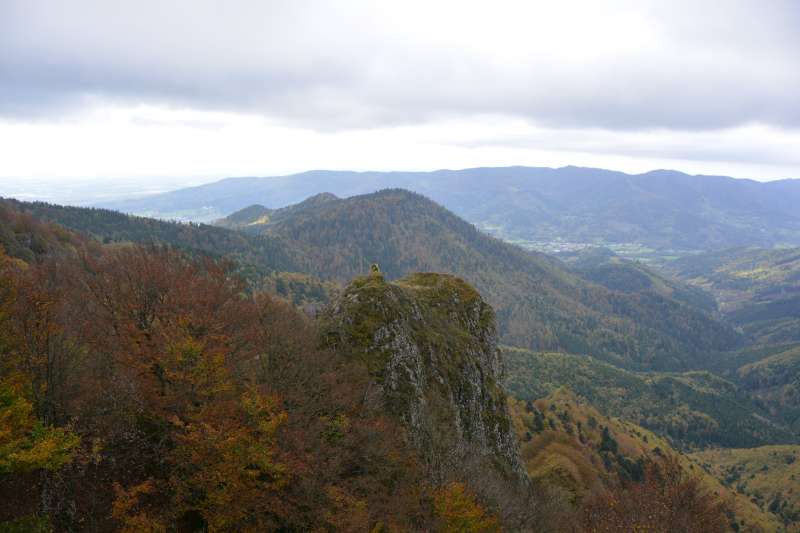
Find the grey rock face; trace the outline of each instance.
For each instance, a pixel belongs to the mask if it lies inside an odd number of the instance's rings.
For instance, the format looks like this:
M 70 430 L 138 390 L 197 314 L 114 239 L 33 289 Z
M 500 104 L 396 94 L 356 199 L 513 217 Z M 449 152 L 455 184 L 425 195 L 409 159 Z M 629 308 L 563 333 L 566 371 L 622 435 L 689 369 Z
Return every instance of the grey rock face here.
M 526 483 L 527 479 L 507 409 L 505 395 L 500 386 L 503 370 L 501 355 L 498 349 L 494 313 L 473 288 L 458 278 L 439 274 L 416 274 L 394 283 L 386 283 L 381 276 L 356 279 L 326 313 L 327 327 L 330 336 L 347 349 L 352 356 L 363 358 L 374 376 L 367 397 L 372 408 L 382 409 L 399 418 L 408 431 L 407 437 L 420 451 L 434 480 L 441 481 L 467 469 L 491 469 L 505 477 Z

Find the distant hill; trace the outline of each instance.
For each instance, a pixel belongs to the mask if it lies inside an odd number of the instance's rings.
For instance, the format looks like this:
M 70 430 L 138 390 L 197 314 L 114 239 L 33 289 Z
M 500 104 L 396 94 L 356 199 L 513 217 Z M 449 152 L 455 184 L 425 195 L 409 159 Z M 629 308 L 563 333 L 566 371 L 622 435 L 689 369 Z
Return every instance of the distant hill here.
M 778 249 L 736 248 L 722 251 L 704 253 L 662 263 L 661 268 L 666 272 L 684 281 L 704 289 L 714 294 L 724 315 L 755 341 L 766 343 L 800 342 L 800 248 L 788 248 Z
M 36 255 L 74 238 L 74 234 L 64 231 L 60 225 L 105 243 L 138 243 L 157 246 L 168 245 L 187 251 L 194 255 L 206 255 L 233 261 L 237 268 L 237 272 L 255 286 L 280 295 L 298 305 L 309 305 L 316 307 L 325 302 L 335 290 L 335 284 L 304 275 L 304 261 L 297 251 L 279 238 L 266 235 L 257 235 L 200 224 L 182 224 L 122 214 L 111 210 L 62 206 L 38 202 L 31 203 L 0 199 L 0 245 L 12 256 L 29 261 Z M 51 222 L 59 225 L 46 225 L 43 231 L 37 221 Z
M 293 250 L 278 238 L 274 236 L 249 234 L 201 224 L 183 224 L 127 215 L 109 210 L 101 209 L 61 206 L 39 202 L 22 202 L 0 199 L 0 207 L 26 214 L 38 219 L 55 223 L 105 242 L 135 242 L 147 244 L 165 244 L 188 250 L 226 257 L 239 262 L 243 267 L 255 270 L 261 275 L 276 271 L 301 271 L 299 260 Z
M 335 195 L 328 193 L 321 193 L 305 199 L 301 202 L 278 209 L 271 209 L 258 204 L 247 207 L 219 220 L 213 221 L 214 225 L 225 228 L 246 230 L 251 229 L 258 233 L 261 228 L 268 224 L 274 224 L 293 216 L 300 216 L 305 213 L 309 213 L 327 203 L 339 200 Z
M 779 415 L 770 420 L 769 414 L 733 383 L 707 372 L 667 373 L 640 373 L 627 371 L 599 361 L 589 356 L 554 353 L 536 353 L 506 346 L 503 350 L 508 371 L 505 385 L 512 395 L 523 400 L 532 400 L 543 397 L 564 385 L 608 415 L 615 416 L 633 422 L 670 439 L 675 446 L 684 450 L 707 446 L 748 447 L 774 443 L 797 443 L 799 437 L 785 425 L 773 420 L 780 420 Z
M 314 171 L 283 177 L 230 178 L 209 184 L 131 200 L 105 203 L 100 206 L 151 217 L 200 221 L 216 220 L 253 204 L 261 204 L 271 209 L 288 206 L 318 193 L 328 192 L 344 197 L 398 187 L 424 194 L 482 229 L 502 237 L 541 247 L 557 242 L 605 245 L 626 245 L 642 254 L 651 249 L 678 252 L 747 245 L 767 247 L 779 244 L 800 245 L 800 180 L 786 180 L 766 183 L 715 176 L 692 176 L 678 172 L 662 170 L 635 175 L 600 169 L 573 167 L 558 168 L 506 167 L 424 172 L 376 172 Z
M 585 248 L 578 251 L 560 253 L 556 256 L 565 262 L 584 279 L 604 286 L 610 289 L 630 293 L 651 291 L 712 313 L 716 312 L 718 308 L 715 298 L 712 294 L 701 288 L 661 274 L 641 262 L 623 259 L 607 248 Z
M 416 271 L 446 272 L 458 275 L 475 285 L 496 309 L 503 342 L 537 349 L 587 353 L 622 366 L 665 369 L 692 368 L 699 364 L 698 359 L 735 346 L 739 338 L 730 328 L 716 321 L 703 311 L 657 291 L 624 292 L 589 283 L 551 256 L 526 251 L 488 236 L 442 207 L 418 194 L 395 189 L 344 199 L 317 196 L 291 207 L 270 211 L 266 217 L 263 210 L 248 208 L 255 218 L 248 221 L 240 212 L 220 222 L 229 227 L 236 224 L 247 234 L 270 236 L 288 244 L 305 258 L 306 272 L 320 278 L 344 281 L 368 271 L 370 264 L 377 262 L 387 277 L 394 279 Z
M 791 424 L 795 431 L 800 431 L 800 345 L 793 345 L 779 352 L 752 363 L 744 365 L 738 369 L 736 377 L 743 387 L 747 390 L 775 415 L 783 419 L 787 424 Z

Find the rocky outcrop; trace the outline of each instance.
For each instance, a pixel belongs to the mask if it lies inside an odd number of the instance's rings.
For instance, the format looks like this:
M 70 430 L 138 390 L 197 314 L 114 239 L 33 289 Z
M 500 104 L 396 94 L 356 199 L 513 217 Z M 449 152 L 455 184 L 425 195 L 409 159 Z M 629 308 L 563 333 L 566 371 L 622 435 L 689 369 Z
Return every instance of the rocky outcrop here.
M 369 369 L 372 378 L 364 399 L 370 408 L 384 410 L 399 418 L 407 430 L 407 438 L 420 452 L 433 478 L 440 481 L 460 474 L 471 468 L 473 476 L 488 468 L 506 478 L 527 482 L 507 409 L 505 395 L 499 384 L 502 378 L 503 364 L 498 348 L 494 312 L 473 288 L 459 278 L 441 274 L 415 274 L 389 284 L 379 273 L 353 281 L 325 313 L 323 320 L 326 342 L 348 356 L 362 359 Z

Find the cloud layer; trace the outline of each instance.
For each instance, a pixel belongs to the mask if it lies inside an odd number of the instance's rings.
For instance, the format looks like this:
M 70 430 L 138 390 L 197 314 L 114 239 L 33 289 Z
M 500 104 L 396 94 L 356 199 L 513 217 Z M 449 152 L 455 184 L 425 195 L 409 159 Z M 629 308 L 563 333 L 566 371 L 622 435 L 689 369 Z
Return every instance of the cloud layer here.
M 78 113 L 90 106 L 144 104 L 263 115 L 289 125 L 324 131 L 417 124 L 487 115 L 514 117 L 548 128 L 598 128 L 621 131 L 660 129 L 706 131 L 756 124 L 778 129 L 800 128 L 800 67 L 800 4 L 791 0 L 704 2 L 689 1 L 539 2 L 423 2 L 201 1 L 5 0 L 0 5 L 0 116 L 21 121 Z

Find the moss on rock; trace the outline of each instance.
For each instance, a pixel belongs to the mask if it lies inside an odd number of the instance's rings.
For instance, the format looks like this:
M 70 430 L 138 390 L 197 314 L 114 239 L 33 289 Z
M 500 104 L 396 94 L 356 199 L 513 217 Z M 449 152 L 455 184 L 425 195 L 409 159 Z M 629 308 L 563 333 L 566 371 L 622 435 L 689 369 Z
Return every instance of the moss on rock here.
M 478 471 L 487 466 L 508 476 L 526 480 L 506 406 L 506 397 L 499 383 L 504 369 L 497 345 L 494 311 L 469 284 L 456 276 L 418 272 L 395 282 L 388 282 L 379 274 L 354 279 L 321 318 L 326 342 L 348 356 L 361 359 L 373 377 L 365 396 L 374 408 L 383 409 L 400 419 L 408 430 L 408 437 L 420 450 L 434 476 L 445 480 L 452 472 L 463 470 L 465 462 L 475 464 Z

